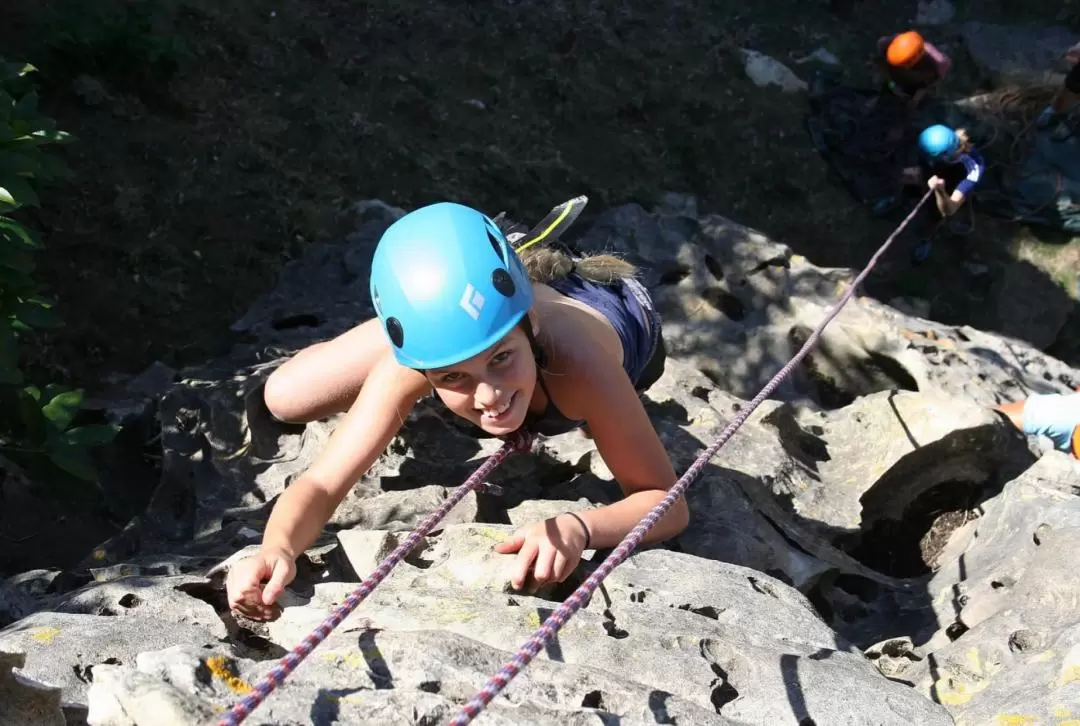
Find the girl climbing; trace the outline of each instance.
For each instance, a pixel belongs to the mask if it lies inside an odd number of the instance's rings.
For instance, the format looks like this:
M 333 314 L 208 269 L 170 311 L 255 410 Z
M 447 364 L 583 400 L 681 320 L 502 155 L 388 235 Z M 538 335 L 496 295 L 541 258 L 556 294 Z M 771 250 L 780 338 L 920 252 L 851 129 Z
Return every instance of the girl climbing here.
M 271 413 L 282 421 L 307 422 L 345 411 L 321 456 L 279 496 L 268 521 L 260 551 L 232 566 L 227 581 L 229 607 L 255 620 L 271 617 L 276 599 L 295 575 L 295 558 L 311 546 L 346 494 L 389 444 L 418 400 L 432 391 L 453 413 L 492 436 L 504 436 L 524 426 L 549 437 L 585 426 L 626 496 L 620 502 L 576 514 L 563 514 L 524 528 L 495 549 L 518 557 L 512 584 L 519 589 L 563 580 L 577 566 L 584 549 L 614 547 L 676 482 L 675 472 L 638 396 L 662 375 L 665 356 L 659 317 L 629 263 L 605 254 L 576 260 L 550 246 L 516 252 L 498 226 L 481 212 L 455 203 L 437 203 L 417 210 L 392 223 L 379 242 L 372 260 L 370 291 L 377 316 L 333 339 L 302 350 L 268 377 L 263 397 Z M 678 501 L 644 540 L 663 541 L 684 530 L 689 518 L 685 500 Z
M 951 59 L 915 31 L 907 31 L 891 37 L 887 36 L 879 39 L 876 65 L 885 77 L 883 92 L 903 99 L 911 110 L 917 108 L 930 90 L 946 76 L 951 66 Z
M 911 185 L 921 185 L 924 181 L 934 192 L 934 205 L 925 204 L 911 226 L 923 237 L 912 253 L 913 262 L 923 262 L 930 254 L 933 242 L 942 222 L 947 220 L 959 210 L 985 175 L 986 165 L 983 158 L 973 145 L 964 129 L 954 130 L 939 123 L 925 128 L 919 137 L 920 165 L 904 170 L 904 183 Z

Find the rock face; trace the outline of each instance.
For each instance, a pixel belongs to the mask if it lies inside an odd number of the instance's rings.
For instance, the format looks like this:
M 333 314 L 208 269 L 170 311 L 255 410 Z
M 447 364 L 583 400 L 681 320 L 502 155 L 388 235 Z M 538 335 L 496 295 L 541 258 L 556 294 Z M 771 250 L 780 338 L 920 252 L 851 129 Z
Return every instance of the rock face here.
M 36 681 L 16 671 L 24 666 L 26 658 L 22 653 L 7 652 L 0 650 L 0 723 L 9 724 L 34 724 L 34 726 L 65 726 L 65 716 L 61 707 L 61 688 Z
M 640 554 L 605 581 L 604 592 L 578 613 L 541 660 L 522 673 L 508 692 L 510 703 L 492 708 L 493 723 L 522 723 L 521 707 L 533 707 L 528 723 L 560 723 L 578 710 L 575 723 L 604 723 L 616 714 L 622 723 L 647 724 L 679 722 L 711 724 L 802 723 L 808 717 L 819 723 L 854 722 L 872 710 L 881 724 L 949 724 L 944 711 L 904 686 L 884 680 L 859 652 L 832 632 L 798 593 L 759 572 L 655 549 Z M 557 604 L 550 600 L 504 592 L 510 573 L 490 555 L 491 542 L 511 533 L 510 527 L 460 525 L 446 530 L 431 546 L 438 559 L 425 567 L 406 564 L 299 669 L 289 691 L 267 702 L 261 717 L 275 723 L 302 722 L 311 711 L 330 707 L 321 693 L 335 693 L 340 721 L 370 720 L 369 706 L 376 706 L 376 723 L 395 723 L 412 710 L 420 723 L 443 723 L 507 657 L 506 648 L 524 641 Z M 312 598 L 293 598 L 270 628 L 269 639 L 290 648 L 298 643 L 352 587 L 343 583 L 316 584 Z M 138 670 L 156 677 L 168 661 L 173 686 L 198 681 L 199 663 L 208 657 L 188 648 L 172 659 L 167 651 L 146 656 Z M 224 705 L 273 664 L 242 661 L 235 664 L 235 679 L 207 689 L 203 702 Z M 91 692 L 91 722 L 122 723 L 95 719 L 97 690 L 119 700 L 138 698 L 137 681 L 117 666 L 115 680 Z M 390 686 L 394 690 L 373 703 L 368 694 Z M 175 700 L 192 691 L 181 686 Z
M 740 49 L 745 71 L 752 82 L 759 87 L 775 86 L 784 92 L 791 93 L 807 90 L 807 83 L 799 78 L 791 69 L 775 59 L 760 52 L 748 49 Z
M 1065 52 L 1080 39 L 1066 28 L 1058 27 L 1041 28 L 1016 25 L 1002 25 L 971 21 L 962 24 L 961 33 L 969 54 L 982 71 L 1000 84 L 1015 83 L 1036 85 L 1043 83 L 1060 83 L 1062 76 L 1054 71 Z
M 639 550 L 619 568 L 477 722 L 553 724 L 918 724 L 983 723 L 1016 710 L 1047 721 L 1078 700 L 1078 592 L 1066 564 L 1080 530 L 1076 461 L 1026 442 L 991 406 L 1036 392 L 1066 392 L 1080 384 L 1080 373 L 1019 341 L 924 321 L 860 296 L 833 322 L 817 350 L 709 463 L 688 493 L 692 524 L 671 542 Z M 401 210 L 373 201 L 355 206 L 359 229 L 342 244 L 315 246 L 283 272 L 281 283 L 233 327 L 247 339 L 228 358 L 183 372 L 159 402 L 164 470 L 146 510 L 70 572 L 34 571 L 0 584 L 0 714 L 25 724 L 88 723 L 97 726 L 207 723 L 252 686 L 500 443 L 472 439 L 436 407 L 424 403 L 335 514 L 321 539 L 302 557 L 278 619 L 266 625 L 237 619 L 227 611 L 222 580 L 229 564 L 257 545 L 273 500 L 315 458 L 336 420 L 297 426 L 273 421 L 261 403 L 262 383 L 283 356 L 308 343 L 340 333 L 372 314 L 365 281 L 373 244 Z M 446 723 L 607 553 L 594 553 L 568 581 L 529 596 L 509 590 L 509 558 L 491 550 L 518 525 L 619 499 L 619 489 L 590 440 L 576 433 L 538 442 L 532 455 L 514 455 L 458 507 L 261 707 L 257 723 Z M 637 262 L 662 314 L 670 357 L 666 373 L 644 397 L 647 409 L 679 472 L 686 468 L 794 352 L 855 274 L 847 270 L 820 270 L 785 247 L 719 216 L 697 217 L 693 199 L 672 195 L 653 213 L 633 204 L 606 211 L 569 243 L 581 251 L 614 250 Z
M 955 16 L 955 9 L 950 0 L 919 0 L 917 4 L 916 13 L 914 21 L 916 25 L 940 25 L 948 23 Z
M 999 281 L 995 286 L 993 307 L 999 330 L 1007 336 L 1025 340 L 1044 350 L 1051 346 L 1059 337 L 1075 303 L 1068 293 L 1052 280 L 1048 279 L 1044 271 L 1027 260 L 1019 260 L 1005 267 Z M 1025 305 L 1015 305 L 1016 299 L 1024 299 Z
M 820 268 L 760 234 L 717 215 L 698 218 L 677 198 L 670 199 L 653 214 L 636 205 L 626 205 L 604 213 L 574 245 L 586 251 L 615 250 L 642 264 L 644 276 L 664 317 L 665 339 L 672 354 L 704 372 L 723 390 L 750 399 L 794 353 L 856 274 L 852 270 Z M 884 390 L 914 390 L 938 393 L 986 407 L 1039 392 L 1067 392 L 1080 375 L 1065 365 L 1023 343 L 966 327 L 947 326 L 912 317 L 866 297 L 857 297 L 827 328 L 817 349 L 792 379 L 776 391 L 776 398 L 830 409 L 851 403 L 856 397 Z
M 955 532 L 928 587 L 939 621 L 955 620 L 953 628 L 935 634 L 923 648 L 931 657 L 901 658 L 890 663 L 890 677 L 912 683 L 921 692 L 947 706 L 959 724 L 993 723 L 1001 713 L 1013 713 L 1031 723 L 1055 723 L 1080 716 L 1080 583 L 1075 576 L 1075 554 L 1080 543 L 1080 467 L 1064 454 L 1053 451 L 1004 488 L 999 496 L 983 504 L 983 515 Z

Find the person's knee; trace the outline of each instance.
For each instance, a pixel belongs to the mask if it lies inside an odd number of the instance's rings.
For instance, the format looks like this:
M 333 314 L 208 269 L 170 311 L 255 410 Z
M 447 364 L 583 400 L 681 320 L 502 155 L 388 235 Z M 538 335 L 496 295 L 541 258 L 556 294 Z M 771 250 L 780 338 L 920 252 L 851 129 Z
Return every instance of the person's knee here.
M 300 382 L 295 375 L 291 375 L 291 368 L 286 364 L 273 371 L 266 381 L 263 388 L 263 399 L 268 410 L 275 419 L 284 423 L 305 423 L 309 417 L 300 386 Z

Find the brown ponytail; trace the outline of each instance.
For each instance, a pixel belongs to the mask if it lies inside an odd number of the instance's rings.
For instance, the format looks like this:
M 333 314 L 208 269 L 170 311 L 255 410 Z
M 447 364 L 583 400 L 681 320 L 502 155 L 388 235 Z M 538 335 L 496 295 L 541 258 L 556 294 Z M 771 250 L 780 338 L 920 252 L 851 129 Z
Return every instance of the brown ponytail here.
M 599 284 L 611 284 L 622 278 L 635 276 L 637 272 L 635 266 L 612 254 L 591 255 L 575 260 L 558 248 L 550 246 L 537 246 L 524 250 L 520 256 L 532 282 L 544 283 L 567 277 L 571 272 L 575 272 L 583 278 Z
M 965 153 L 970 152 L 973 146 L 969 135 L 966 129 L 962 128 L 958 128 L 955 132 L 958 139 L 959 140 L 958 151 Z

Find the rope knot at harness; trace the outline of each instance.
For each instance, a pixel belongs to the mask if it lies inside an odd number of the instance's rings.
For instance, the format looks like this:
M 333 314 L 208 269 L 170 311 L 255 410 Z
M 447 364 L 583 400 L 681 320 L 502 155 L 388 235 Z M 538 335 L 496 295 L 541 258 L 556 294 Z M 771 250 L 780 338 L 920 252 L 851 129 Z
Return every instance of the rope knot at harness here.
M 450 722 L 450 726 L 466 726 L 498 695 L 575 613 L 586 604 L 606 576 L 627 558 L 648 532 L 667 512 L 701 473 L 707 463 L 815 346 L 824 330 L 839 313 L 890 246 L 932 194 L 929 189 L 908 215 L 889 236 L 789 361 L 739 413 L 684 473 L 662 500 L 642 518 L 603 562 L 540 626 L 522 645 L 512 659 L 505 663 L 463 707 Z M 533 438 L 527 431 L 519 431 L 504 438 L 504 444 L 486 461 L 407 537 L 331 614 L 288 654 L 242 699 L 218 722 L 217 726 L 237 726 L 350 614 L 442 518 L 469 492 L 484 487 L 484 480 L 510 453 L 530 451 Z

